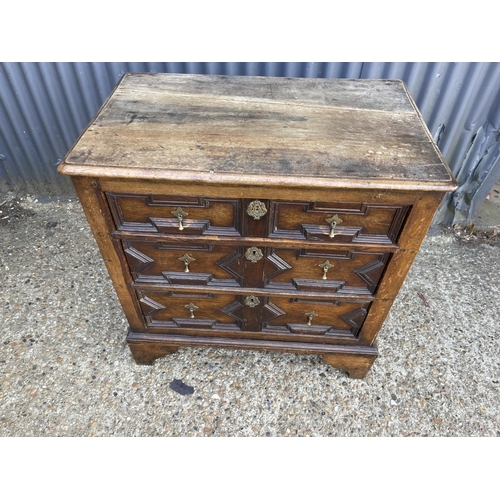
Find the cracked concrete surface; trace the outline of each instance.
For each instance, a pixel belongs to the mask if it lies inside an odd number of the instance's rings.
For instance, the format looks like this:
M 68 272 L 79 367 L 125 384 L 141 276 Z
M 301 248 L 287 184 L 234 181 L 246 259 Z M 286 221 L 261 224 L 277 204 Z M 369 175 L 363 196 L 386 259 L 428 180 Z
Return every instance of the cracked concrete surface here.
M 180 349 L 177 354 L 157 360 L 153 366 L 136 366 L 125 343 L 127 324 L 78 201 L 41 204 L 25 198 L 9 215 L 0 214 L 0 229 L 2 278 L 0 312 L 0 436 L 500 436 L 500 315 L 499 306 L 500 246 L 460 241 L 451 233 L 428 236 L 379 336 L 380 356 L 364 380 L 350 380 L 345 373 L 324 364 L 318 356 L 209 349 Z M 182 396 L 168 387 L 175 378 L 194 388 L 194 394 Z

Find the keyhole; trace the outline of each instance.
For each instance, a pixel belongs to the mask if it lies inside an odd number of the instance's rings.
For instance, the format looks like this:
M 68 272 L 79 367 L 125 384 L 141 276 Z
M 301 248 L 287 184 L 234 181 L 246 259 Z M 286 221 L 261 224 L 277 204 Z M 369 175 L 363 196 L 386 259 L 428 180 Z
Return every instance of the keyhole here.
M 247 305 L 252 308 L 258 305 L 260 302 L 258 298 L 254 296 L 247 296 L 244 301 L 245 305 Z
M 262 252 L 259 248 L 255 247 L 251 247 L 250 249 L 249 247 L 245 253 L 245 257 L 249 260 L 254 263 L 261 259 L 263 257 L 263 253 Z

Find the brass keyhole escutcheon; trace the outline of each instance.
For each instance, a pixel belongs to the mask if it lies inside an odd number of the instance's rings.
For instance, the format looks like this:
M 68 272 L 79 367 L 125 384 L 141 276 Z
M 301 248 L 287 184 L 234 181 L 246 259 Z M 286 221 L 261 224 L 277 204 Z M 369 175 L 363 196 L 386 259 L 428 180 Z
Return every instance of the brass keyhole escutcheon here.
M 323 272 L 323 274 L 322 279 L 325 280 L 327 279 L 327 273 L 329 270 L 330 269 L 334 267 L 333 263 L 332 265 L 328 260 L 324 260 L 326 261 L 318 265 L 318 267 L 322 268 Z
M 179 231 L 183 231 L 184 230 L 183 221 L 189 214 L 184 211 L 183 211 L 181 207 L 177 207 L 176 210 L 171 211 L 171 214 L 178 218 L 179 224 Z
M 257 296 L 250 295 L 245 298 L 244 303 L 250 307 L 256 307 L 260 302 L 260 301 Z
M 245 253 L 245 257 L 249 260 L 254 263 L 258 261 L 263 258 L 263 254 L 261 250 L 259 248 L 255 247 L 249 247 Z
M 339 218 L 340 217 L 336 214 L 335 214 L 331 217 L 324 220 L 329 224 L 330 224 L 331 228 L 329 235 L 330 238 L 334 238 L 335 234 L 334 232 L 337 225 L 343 222 L 343 220 Z
M 306 313 L 305 314 L 305 315 L 308 319 L 308 321 L 307 325 L 310 326 L 312 325 L 312 322 L 313 318 L 317 317 L 318 315 L 314 310 Z
M 190 314 L 190 318 L 193 319 L 194 317 L 194 311 L 200 308 L 192 303 L 190 303 L 184 306 L 184 307 L 188 309 Z
M 260 220 L 260 218 L 264 216 L 267 212 L 267 210 L 265 204 L 259 200 L 255 200 L 251 202 L 250 202 L 247 208 L 247 214 L 254 218 L 254 220 Z
M 192 262 L 196 260 L 196 259 L 193 258 L 186 253 L 180 257 L 179 258 L 178 260 L 181 260 L 185 265 L 185 267 L 184 272 L 188 273 L 190 272 L 189 265 Z

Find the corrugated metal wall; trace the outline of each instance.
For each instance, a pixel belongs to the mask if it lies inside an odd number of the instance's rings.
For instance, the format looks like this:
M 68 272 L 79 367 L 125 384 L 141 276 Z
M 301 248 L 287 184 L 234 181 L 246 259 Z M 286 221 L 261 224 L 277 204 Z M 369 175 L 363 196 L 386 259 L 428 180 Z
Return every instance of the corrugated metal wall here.
M 69 180 L 56 173 L 57 163 L 69 148 L 125 72 L 161 72 L 330 78 L 370 78 L 401 79 L 406 82 L 429 128 L 460 184 L 460 189 L 452 196 L 448 196 L 440 209 L 436 222 L 450 224 L 473 218 L 500 173 L 500 63 L 230 63 L 0 63 L 0 191 L 28 192 L 43 197 L 62 197 L 74 194 Z

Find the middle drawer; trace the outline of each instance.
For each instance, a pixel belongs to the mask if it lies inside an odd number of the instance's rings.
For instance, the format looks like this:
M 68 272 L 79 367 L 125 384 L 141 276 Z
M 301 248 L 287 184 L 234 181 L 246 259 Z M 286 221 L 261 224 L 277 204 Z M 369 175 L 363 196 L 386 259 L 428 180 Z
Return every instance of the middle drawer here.
M 330 249 L 296 249 L 269 247 L 214 245 L 199 243 L 184 243 L 164 241 L 124 240 L 122 242 L 131 274 L 135 282 L 193 286 L 263 288 L 272 291 L 298 291 L 345 295 L 358 295 L 373 296 L 391 254 L 383 253 Z

